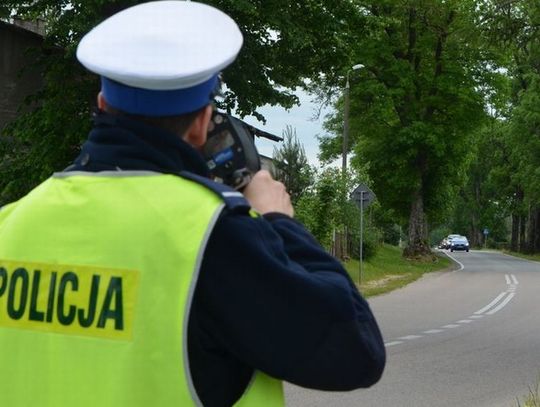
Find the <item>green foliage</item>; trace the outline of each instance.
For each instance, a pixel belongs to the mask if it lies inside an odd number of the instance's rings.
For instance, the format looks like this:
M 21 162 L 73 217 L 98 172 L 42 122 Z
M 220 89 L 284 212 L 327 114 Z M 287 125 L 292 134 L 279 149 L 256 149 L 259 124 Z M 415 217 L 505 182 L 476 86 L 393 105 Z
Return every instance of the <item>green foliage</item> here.
M 74 50 L 61 51 L 46 44 L 36 58 L 40 61 L 49 65 L 45 73 L 45 85 L 40 93 L 28 99 L 26 103 L 36 107 L 27 113 L 23 113 L 20 119 L 5 128 L 4 133 L 11 141 L 0 154 L 7 176 L 0 178 L 0 205 L 17 199 L 55 171 L 63 170 L 75 156 L 90 127 L 90 103 L 81 99 L 81 95 L 97 94 L 97 84 L 87 76 L 68 54 Z M 65 72 L 72 72 L 67 76 Z
M 402 223 L 393 210 L 384 208 L 378 201 L 375 201 L 366 212 L 366 214 L 370 227 L 375 230 L 379 243 L 389 244 L 395 246 L 401 246 L 405 239 L 404 238 Z
M 493 117 L 475 136 L 476 148 L 473 152 L 475 158 L 468 169 L 468 182 L 462 187 L 460 197 L 456 202 L 455 213 L 450 223 L 454 230 L 468 230 L 472 239 L 472 243 L 477 245 L 484 241 L 480 231 L 486 226 L 490 230 L 490 240 L 497 242 L 511 241 L 512 250 L 540 251 L 540 231 L 536 220 L 540 213 L 540 183 L 537 178 L 540 173 L 540 129 L 540 34 L 537 29 L 540 19 L 540 4 L 534 1 L 520 0 L 512 2 L 483 2 L 481 8 L 482 18 L 480 26 L 484 32 L 492 49 L 498 48 L 507 75 L 499 83 L 498 92 L 489 100 L 493 103 L 491 113 Z M 511 233 L 506 229 L 511 219 Z
M 447 236 L 454 233 L 450 227 L 446 226 L 440 226 L 431 230 L 429 236 L 429 241 L 431 246 L 438 246 L 439 243 Z M 466 236 L 465 232 L 462 234 Z
M 419 2 L 389 1 L 362 1 L 366 25 L 362 35 L 351 45 L 353 60 L 367 67 L 351 75 L 351 144 L 358 161 L 369 163 L 369 175 L 373 182 L 373 188 L 384 208 L 392 209 L 399 219 L 405 220 L 412 216 L 411 207 L 415 199 L 421 199 L 423 210 L 431 222 L 440 222 L 452 208 L 447 204 L 454 197 L 458 188 L 464 181 L 471 143 L 470 133 L 480 125 L 484 117 L 484 96 L 493 90 L 495 85 L 489 80 L 498 75 L 487 71 L 486 66 L 491 63 L 493 69 L 496 65 L 480 42 L 481 34 L 476 28 L 475 19 L 477 15 L 474 1 L 455 1 L 443 2 L 426 0 Z M 322 140 L 323 157 L 335 157 L 340 151 L 334 148 L 340 144 Z M 337 140 L 341 135 L 341 117 L 337 114 L 327 122 L 327 127 L 334 130 Z M 416 220 L 411 228 L 424 223 Z
M 362 243 L 362 258 L 365 260 L 372 258 L 378 251 L 381 245 L 381 232 L 375 227 L 367 222 L 365 222 Z M 349 256 L 356 259 L 360 259 L 359 247 L 360 249 L 360 238 L 359 227 L 352 227 L 350 236 L 352 249 Z
M 296 216 L 312 233 L 324 246 L 329 247 L 332 237 L 334 227 L 343 228 L 348 215 L 355 210 L 354 204 L 348 201 L 348 185 L 352 181 L 349 179 L 344 179 L 340 171 L 335 168 L 326 168 L 317 178 L 312 189 L 301 196 L 296 206 Z
M 277 147 L 274 147 L 273 156 L 273 166 L 272 174 L 274 178 L 283 182 L 291 197 L 291 202 L 295 205 L 303 194 L 313 183 L 315 170 L 309 164 L 303 146 L 297 138 L 296 131 L 291 126 L 287 126 L 283 133 L 283 143 Z
M 540 72 L 531 73 L 527 76 L 528 86 L 519 94 L 519 105 L 514 109 L 511 120 L 512 125 L 511 130 L 514 144 L 513 159 L 517 166 L 517 180 L 523 187 L 528 199 L 534 202 L 540 202 L 540 180 L 538 176 L 540 173 L 540 99 L 539 95 L 540 89 Z
M 0 9 L 0 18 L 13 15 L 23 19 L 45 18 L 47 31 L 43 48 L 36 52 L 36 65 L 41 66 L 45 79 L 45 89 L 33 98 L 32 103 L 39 103 L 39 109 L 29 114 L 23 114 L 15 124 L 6 130 L 5 134 L 23 141 L 23 148 L 15 150 L 10 146 L 5 154 L 19 157 L 14 167 L 9 169 L 8 177 L 0 178 L 0 204 L 17 199 L 53 171 L 62 170 L 76 155 L 81 141 L 85 138 L 90 127 L 89 115 L 94 105 L 99 86 L 97 78 L 83 69 L 75 58 L 76 47 L 82 36 L 106 17 L 125 7 L 144 2 L 136 0 L 36 0 L 3 0 Z M 251 114 L 263 119 L 255 110 L 265 104 L 290 107 L 298 101 L 292 90 L 304 86 L 308 79 L 317 80 L 321 74 L 334 75 L 336 60 L 345 60 L 347 43 L 343 38 L 349 32 L 343 29 L 354 14 L 354 4 L 335 0 L 311 0 L 304 2 L 293 2 L 278 0 L 259 2 L 244 0 L 214 0 L 205 2 L 214 5 L 230 15 L 239 25 L 244 36 L 244 46 L 236 62 L 223 73 L 227 90 L 221 107 L 230 111 L 234 108 L 240 116 Z M 5 156 L 0 156 L 0 162 L 6 162 Z
M 337 0 L 312 0 L 296 3 L 283 0 L 275 0 L 260 2 L 245 0 L 209 0 L 202 2 L 215 6 L 230 15 L 238 24 L 244 36 L 244 45 L 238 59 L 232 67 L 226 71 L 224 77 L 228 90 L 225 96 L 224 107 L 230 110 L 235 109 L 242 116 L 256 113 L 257 107 L 267 104 L 290 107 L 297 102 L 297 97 L 290 90 L 304 85 L 304 79 L 317 79 L 322 72 L 333 70 L 333 58 L 345 57 L 346 44 L 343 38 L 348 31 L 342 29 L 354 14 L 354 4 Z M 52 44 L 64 48 L 74 48 L 82 36 L 104 18 L 126 7 L 145 2 L 138 0 L 80 0 L 74 1 L 60 0 L 37 0 L 30 2 L 23 0 L 4 0 L 0 11 L 13 10 L 15 14 L 24 18 L 44 17 L 48 24 L 48 38 Z
M 488 227 L 494 240 L 503 242 L 509 238 L 508 221 L 512 218 L 511 239 L 529 251 L 540 250 L 540 127 L 540 2 L 533 0 L 499 1 L 449 0 L 378 0 L 308 0 L 303 2 L 235 0 L 208 0 L 237 20 L 246 41 L 237 62 L 224 72 L 227 91 L 221 107 L 243 115 L 256 114 L 257 107 L 267 104 L 289 107 L 297 102 L 292 90 L 301 87 L 317 90 L 321 100 L 333 100 L 336 111 L 324 124 L 333 135 L 320 138 L 320 159 L 328 162 L 341 156 L 343 125 L 343 101 L 340 97 L 347 73 L 354 64 L 362 63 L 366 68 L 350 72 L 350 133 L 351 171 L 344 179 L 338 170 L 326 169 L 314 178 L 305 164 L 305 155 L 290 128 L 291 138 L 282 158 L 276 161 L 289 163 L 289 186 L 298 217 L 328 247 L 334 230 L 357 230 L 358 210 L 347 198 L 359 179 L 367 180 L 379 199 L 370 216 L 376 239 L 397 242 L 399 225 L 409 226 L 413 244 L 427 240 L 424 218 L 439 234 L 443 230 L 466 234 L 475 243 L 482 241 L 481 230 Z M 140 0 L 35 0 L 4 0 L 0 6 L 0 17 L 43 18 L 47 21 L 47 34 L 42 49 L 35 51 L 36 66 L 41 66 L 45 81 L 44 89 L 26 102 L 38 107 L 9 126 L 0 142 L 0 206 L 18 198 L 54 171 L 61 170 L 74 158 L 90 127 L 90 115 L 99 86 L 96 76 L 84 71 L 73 55 L 80 37 L 100 21 L 122 7 L 137 4 Z
M 508 174 L 512 171 L 507 165 L 507 136 L 508 124 L 502 121 L 493 118 L 477 132 L 471 135 L 475 141 L 474 147 L 471 151 L 475 159 L 470 161 L 467 171 L 467 182 L 461 187 L 459 197 L 454 198 L 454 210 L 453 219 L 449 224 L 451 233 L 457 233 L 467 236 L 472 246 L 479 246 L 484 244 L 483 229 L 488 228 L 492 239 L 501 242 L 507 239 L 508 232 L 505 219 L 510 214 L 510 210 L 513 204 L 512 196 L 516 188 L 509 180 Z
M 295 217 L 303 223 L 323 246 L 331 248 L 334 230 L 348 234 L 350 250 L 348 254 L 354 258 L 359 258 L 359 237 L 360 211 L 354 202 L 349 199 L 350 194 L 360 181 L 351 171 L 344 177 L 340 170 L 336 168 L 326 168 L 318 175 L 313 188 L 302 195 L 295 208 Z M 381 240 L 381 233 L 377 226 L 370 221 L 371 217 L 367 215 L 368 211 L 364 212 L 363 258 L 367 259 L 375 254 L 380 246 Z
M 296 218 L 303 223 L 323 246 L 329 247 L 331 242 L 333 229 L 336 224 L 341 224 L 343 208 L 341 204 L 344 187 L 343 180 L 339 171 L 335 169 L 327 169 L 320 175 L 315 183 L 313 190 L 302 195 L 297 203 L 295 214 Z

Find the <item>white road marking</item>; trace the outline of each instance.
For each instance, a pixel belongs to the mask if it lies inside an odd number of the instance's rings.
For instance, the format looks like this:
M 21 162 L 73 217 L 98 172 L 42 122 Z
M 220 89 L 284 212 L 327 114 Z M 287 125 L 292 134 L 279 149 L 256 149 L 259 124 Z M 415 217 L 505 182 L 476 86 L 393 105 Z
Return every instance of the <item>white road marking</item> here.
M 506 306 L 511 300 L 515 295 L 515 293 L 509 293 L 507 297 L 496 307 L 492 310 L 486 313 L 488 315 L 492 315 L 500 310 Z
M 462 263 L 452 256 L 445 252 L 443 252 L 444 254 L 454 261 L 460 265 L 460 268 L 456 270 L 452 271 L 455 272 L 460 271 L 464 269 L 465 266 Z
M 444 332 L 444 330 L 440 329 L 433 329 L 425 331 L 422 333 L 431 334 L 432 334 Z
M 475 314 L 482 314 L 487 311 L 494 306 L 496 305 L 499 300 L 506 295 L 506 292 L 502 292 L 490 303 L 486 306 L 479 310 L 474 313 Z
M 423 337 L 420 335 L 407 335 L 409 336 L 400 337 L 396 339 L 403 340 L 412 340 L 417 339 Z
M 451 329 L 460 327 L 460 324 L 468 324 L 474 322 L 474 320 L 483 318 L 486 315 L 492 315 L 504 308 L 512 299 L 515 295 L 515 292 L 519 283 L 515 275 L 511 274 L 512 275 L 505 274 L 506 283 L 509 287 L 507 291 L 501 293 L 492 301 L 489 304 L 477 311 L 466 319 L 459 320 L 454 324 L 450 324 L 442 326 L 441 329 L 430 329 L 422 332 L 425 334 L 431 334 L 442 333 L 446 329 Z M 423 337 L 423 335 L 409 335 L 397 338 L 398 340 L 385 343 L 385 348 L 405 343 L 403 341 L 418 339 Z M 454 271 L 459 271 L 465 268 L 463 264 L 447 253 L 443 252 L 446 255 L 451 259 L 460 265 L 459 269 Z

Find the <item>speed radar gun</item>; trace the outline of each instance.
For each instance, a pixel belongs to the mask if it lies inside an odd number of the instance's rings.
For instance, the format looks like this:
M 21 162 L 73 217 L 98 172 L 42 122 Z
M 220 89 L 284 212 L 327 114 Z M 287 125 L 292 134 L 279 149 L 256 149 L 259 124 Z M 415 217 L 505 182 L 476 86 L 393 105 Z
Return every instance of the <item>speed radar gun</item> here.
M 254 143 L 255 129 L 242 121 L 228 114 L 214 111 L 210 125 L 206 143 L 203 147 L 203 154 L 206 161 L 207 165 L 216 181 L 221 182 L 238 190 L 242 189 L 250 182 L 253 175 L 262 168 L 260 158 Z

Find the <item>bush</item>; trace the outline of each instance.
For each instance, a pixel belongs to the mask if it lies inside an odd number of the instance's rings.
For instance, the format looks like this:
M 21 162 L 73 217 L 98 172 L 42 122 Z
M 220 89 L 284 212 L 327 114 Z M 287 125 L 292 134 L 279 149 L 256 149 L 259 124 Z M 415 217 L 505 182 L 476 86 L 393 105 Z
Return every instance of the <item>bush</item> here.
M 362 255 L 363 260 L 367 260 L 375 255 L 381 244 L 381 232 L 377 229 L 371 226 L 366 226 L 364 229 L 362 249 L 363 252 Z M 359 259 L 360 236 L 359 228 L 350 234 L 349 245 L 349 252 L 353 258 Z
M 400 242 L 401 234 L 401 230 L 398 224 L 392 224 L 390 225 L 385 225 L 382 229 L 382 236 L 383 242 L 389 244 L 393 246 L 398 246 Z

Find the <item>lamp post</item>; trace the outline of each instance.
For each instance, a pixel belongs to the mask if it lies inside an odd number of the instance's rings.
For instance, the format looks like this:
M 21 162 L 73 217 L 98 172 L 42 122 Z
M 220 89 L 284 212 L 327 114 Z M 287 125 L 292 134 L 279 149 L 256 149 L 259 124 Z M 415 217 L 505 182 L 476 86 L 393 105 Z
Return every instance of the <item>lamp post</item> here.
M 364 68 L 364 64 L 357 64 L 347 71 L 346 78 L 346 83 L 344 91 L 344 125 L 343 132 L 342 155 L 342 173 L 345 177 L 347 166 L 347 159 L 349 124 L 349 91 L 350 87 L 349 78 L 351 71 L 358 70 Z

